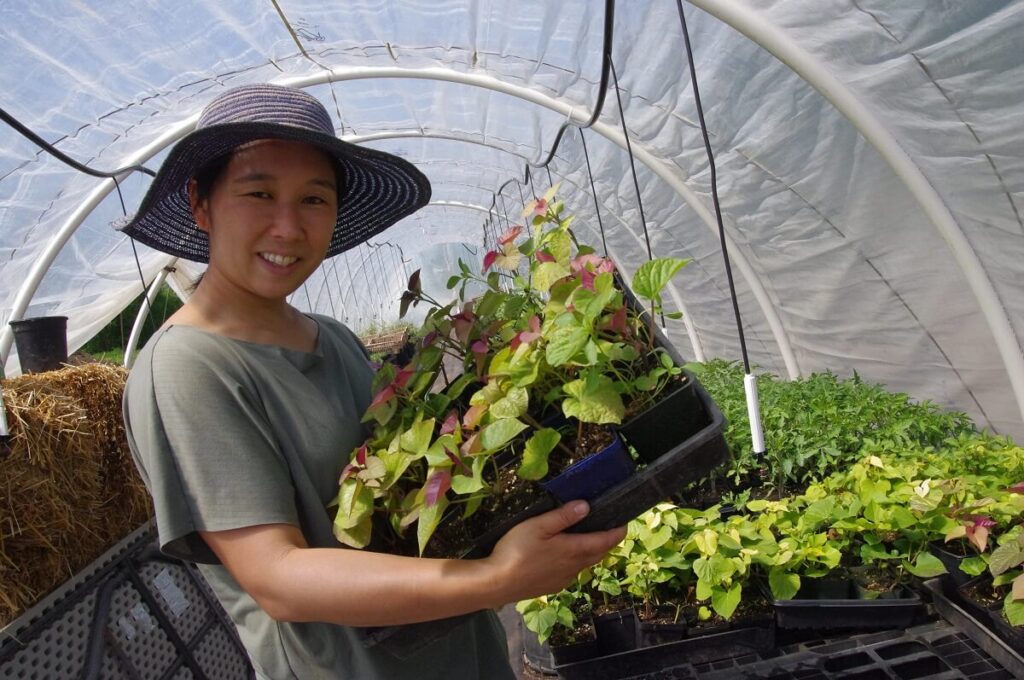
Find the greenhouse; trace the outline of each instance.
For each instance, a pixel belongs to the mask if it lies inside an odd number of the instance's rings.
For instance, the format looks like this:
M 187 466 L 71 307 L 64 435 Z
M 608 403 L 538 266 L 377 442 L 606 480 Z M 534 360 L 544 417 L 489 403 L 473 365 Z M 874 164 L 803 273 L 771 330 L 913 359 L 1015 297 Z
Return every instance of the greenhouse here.
M 1024 678 L 1024 247 L 1024 1 L 492 0 L 86 2 L 45 0 L 0 8 L 0 484 L 0 678 L 511 677 L 612 678 Z M 404 576 L 369 578 L 323 619 L 345 575 L 267 567 L 286 587 L 246 565 L 275 545 L 328 550 L 363 576 L 392 565 Z M 523 577 L 439 597 L 453 577 L 427 572 L 433 563 L 458 574 L 516 564 Z M 609 546 L 543 592 L 567 547 L 627 526 Z M 254 215 L 297 191 L 303 200 L 258 237 L 224 215 Z M 258 238 L 280 244 L 299 233 L 313 245 L 260 246 L 261 275 L 228 255 Z M 174 199 L 192 232 L 160 240 Z M 584 499 L 588 516 L 538 534 Z M 264 182 L 243 201 L 225 197 L 229 183 Z M 323 603 L 296 584 L 314 572 Z M 230 399 L 206 388 L 235 378 Z M 302 173 L 330 166 L 331 172 L 300 185 Z M 285 476 L 279 483 L 256 477 L 256 467 Z

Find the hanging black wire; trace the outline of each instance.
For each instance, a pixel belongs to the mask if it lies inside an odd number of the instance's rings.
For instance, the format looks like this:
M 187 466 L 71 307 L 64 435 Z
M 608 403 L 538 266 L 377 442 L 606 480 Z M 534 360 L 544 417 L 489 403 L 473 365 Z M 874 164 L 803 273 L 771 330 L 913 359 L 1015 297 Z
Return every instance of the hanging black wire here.
M 127 166 L 113 171 L 102 171 L 94 169 L 75 160 L 58 150 L 12 116 L 4 109 L 0 107 L 0 118 L 23 136 L 60 161 L 81 172 L 96 177 L 114 179 L 132 171 L 142 172 L 155 178 L 155 173 L 151 170 L 140 165 Z
M 653 253 L 650 241 L 641 194 L 635 167 L 635 163 L 628 131 L 625 120 L 624 109 L 622 104 L 621 93 L 614 65 L 611 61 L 611 71 L 613 76 L 621 123 L 632 175 L 647 252 L 649 260 L 653 260 Z M 661 327 L 666 326 L 664 313 L 660 312 Z
M 653 254 L 650 242 L 640 190 L 635 167 L 634 157 L 632 151 L 630 139 L 625 120 L 617 74 L 613 62 L 611 68 L 614 80 L 616 95 L 620 113 L 620 120 L 626 145 L 626 148 L 629 159 L 632 177 L 637 198 L 640 217 L 643 230 L 648 258 L 653 260 Z
M 549 187 L 553 187 L 554 185 L 552 178 L 551 172 L 549 166 L 545 166 L 545 170 L 546 170 L 549 182 Z
M 129 238 L 134 259 L 140 279 L 142 290 L 143 299 L 147 309 L 147 315 L 151 322 L 151 327 L 153 324 L 153 310 L 149 299 L 146 281 L 143 274 L 134 239 Z M 119 183 L 116 177 L 111 177 L 114 183 L 115 187 L 123 214 L 127 217 L 126 205 L 123 198 Z
M 595 212 L 599 225 L 604 257 L 608 257 L 608 251 L 600 208 L 588 153 L 585 140 L 584 132 L 581 128 L 580 137 L 584 152 L 588 174 L 595 206 Z
M 602 54 L 602 67 L 598 92 L 598 97 L 591 116 L 584 124 L 576 124 L 569 118 L 561 126 L 557 132 L 549 153 L 543 162 L 527 162 L 527 167 L 546 167 L 553 159 L 564 134 L 571 125 L 582 129 L 592 126 L 599 118 L 603 107 L 608 84 L 608 79 L 614 33 L 614 22 L 615 4 L 614 0 L 605 0 L 604 24 Z
M 749 375 L 751 371 L 740 312 L 726 243 L 724 225 L 721 213 L 717 185 L 716 167 L 700 98 L 691 46 L 683 8 L 682 0 L 677 0 L 677 6 L 686 52 L 690 76 L 698 117 L 708 159 L 710 172 L 712 199 L 715 211 L 729 289 L 737 327 L 745 373 Z

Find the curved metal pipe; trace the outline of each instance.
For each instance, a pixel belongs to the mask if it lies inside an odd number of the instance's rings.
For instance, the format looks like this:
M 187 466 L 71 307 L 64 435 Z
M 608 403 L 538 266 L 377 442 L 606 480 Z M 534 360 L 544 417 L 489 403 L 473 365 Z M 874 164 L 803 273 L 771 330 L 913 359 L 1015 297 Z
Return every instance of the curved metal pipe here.
M 574 119 L 577 115 L 573 106 L 527 87 L 507 83 L 491 76 L 437 67 L 414 69 L 395 66 L 381 67 L 347 67 L 296 77 L 282 79 L 278 84 L 301 87 L 345 81 L 375 78 L 404 78 L 434 80 L 475 86 L 514 96 Z M 15 299 L 10 320 L 20 319 L 43 276 L 63 246 L 86 217 L 114 187 L 114 180 L 103 180 L 61 227 L 33 267 Z M 733 258 L 764 314 L 791 378 L 799 377 L 799 369 L 787 335 L 775 308 L 759 279 L 742 253 L 727 236 Z M 634 146 L 634 155 L 672 188 L 685 200 L 713 233 L 717 234 L 717 222 L 695 193 L 676 174 L 676 169 L 657 157 L 643 145 Z M 173 126 L 162 136 L 127 159 L 127 164 L 140 164 L 180 138 L 193 128 L 198 118 L 196 114 Z M 610 125 L 597 121 L 590 128 L 624 149 L 625 143 L 622 133 Z M 9 326 L 0 331 L 0 359 L 6 360 L 13 338 Z
M 688 0 L 693 4 L 746 36 L 788 66 L 833 105 L 864 136 L 902 181 L 948 246 L 957 265 L 972 291 L 987 322 L 1005 367 L 1023 421 L 1024 417 L 1024 352 L 1014 330 L 1007 312 L 977 254 L 942 198 L 920 168 L 903 148 L 878 116 L 867 106 L 863 104 L 853 90 L 835 76 L 822 61 L 802 48 L 783 30 L 767 19 L 764 14 L 736 0 Z

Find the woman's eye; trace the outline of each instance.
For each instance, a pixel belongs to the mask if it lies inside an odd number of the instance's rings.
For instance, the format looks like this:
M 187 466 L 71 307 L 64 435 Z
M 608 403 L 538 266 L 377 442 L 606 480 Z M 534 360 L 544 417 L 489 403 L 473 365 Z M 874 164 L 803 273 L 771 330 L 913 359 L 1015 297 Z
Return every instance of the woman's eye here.
M 256 198 L 270 198 L 270 193 L 263 191 L 252 191 L 246 195 Z
M 305 202 L 310 204 L 321 205 L 326 204 L 326 200 L 321 197 L 317 196 L 310 196 L 305 199 Z

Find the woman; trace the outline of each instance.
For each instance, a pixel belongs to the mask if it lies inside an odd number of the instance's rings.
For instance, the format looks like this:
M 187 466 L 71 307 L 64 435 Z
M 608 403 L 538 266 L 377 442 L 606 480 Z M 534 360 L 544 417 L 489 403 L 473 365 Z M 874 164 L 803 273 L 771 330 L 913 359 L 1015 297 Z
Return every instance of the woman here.
M 123 404 L 131 451 L 154 500 L 161 547 L 168 554 L 197 563 L 237 627 L 260 678 L 511 678 L 503 631 L 491 610 L 512 601 L 559 590 L 623 538 L 624 529 L 590 534 L 562 533 L 588 512 L 585 503 L 571 504 L 517 526 L 482 560 L 420 559 L 342 549 L 333 537 L 326 505 L 334 498 L 344 455 L 364 439 L 359 420 L 370 399 L 371 373 L 364 350 L 352 333 L 332 318 L 303 315 L 285 301 L 325 259 L 369 238 L 427 203 L 431 191 L 425 177 L 402 159 L 337 140 L 327 110 L 314 98 L 296 89 L 257 84 L 228 91 L 206 106 L 195 131 L 175 145 L 125 233 L 161 251 L 209 264 L 197 290 L 144 347 L 129 377 Z M 462 619 L 421 628 L 447 631 L 416 644 L 367 643 L 356 627 L 419 623 L 451 617 Z

